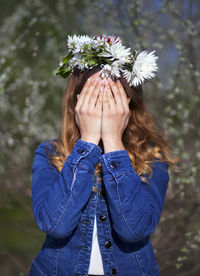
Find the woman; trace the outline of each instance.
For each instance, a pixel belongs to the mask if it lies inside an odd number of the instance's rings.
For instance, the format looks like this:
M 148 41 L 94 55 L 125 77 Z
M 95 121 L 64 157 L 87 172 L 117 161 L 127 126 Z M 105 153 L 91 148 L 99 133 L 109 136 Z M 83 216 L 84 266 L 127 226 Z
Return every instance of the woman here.
M 78 276 L 85 275 L 159 276 L 160 272 L 150 240 L 150 235 L 155 229 L 159 222 L 167 190 L 169 179 L 168 169 L 169 165 L 174 166 L 178 160 L 173 154 L 162 133 L 156 126 L 155 121 L 145 106 L 143 100 L 143 91 L 141 85 L 137 86 L 121 73 L 117 80 L 113 76 L 114 68 L 110 69 L 110 79 L 104 74 L 108 69 L 95 62 L 95 66 L 81 70 L 74 65 L 73 72 L 70 76 L 62 104 L 62 117 L 61 128 L 58 138 L 43 142 L 36 148 L 32 169 L 32 192 L 33 214 L 39 228 L 46 234 L 46 238 L 38 254 L 32 263 L 28 276 Z M 104 36 L 104 45 L 112 40 L 114 45 L 116 38 Z M 61 63 L 60 68 L 67 64 Z

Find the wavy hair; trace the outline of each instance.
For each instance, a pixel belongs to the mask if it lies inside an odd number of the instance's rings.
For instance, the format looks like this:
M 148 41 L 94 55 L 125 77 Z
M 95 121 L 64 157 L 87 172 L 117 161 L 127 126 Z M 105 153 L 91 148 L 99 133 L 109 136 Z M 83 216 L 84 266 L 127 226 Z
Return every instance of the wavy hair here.
M 163 130 L 145 105 L 143 99 L 143 90 L 141 85 L 137 87 L 131 87 L 122 75 L 119 79 L 128 97 L 130 97 L 129 108 L 131 112 L 129 121 L 122 136 L 122 142 L 129 155 L 132 165 L 141 179 L 149 184 L 148 180 L 144 176 L 146 173 L 150 178 L 152 174 L 152 169 L 151 165 L 155 160 L 159 162 L 166 162 L 175 171 L 179 171 L 180 168 L 175 165 L 179 162 L 179 158 L 174 153 L 164 137 L 166 136 Z M 90 76 L 102 69 L 98 66 L 94 68 L 83 72 L 77 69 L 70 75 L 62 102 L 62 116 L 60 130 L 57 138 L 53 141 L 51 141 L 57 154 L 50 154 L 47 150 L 46 152 L 50 158 L 51 162 L 57 169 L 60 172 L 68 156 L 71 152 L 77 140 L 81 138 L 80 132 L 75 120 L 75 108 L 77 101 L 77 94 L 80 94 L 83 87 Z M 95 168 L 95 174 L 99 175 L 100 179 L 102 178 L 102 169 L 101 164 L 99 161 Z M 99 147 L 103 150 L 103 144 L 100 138 Z

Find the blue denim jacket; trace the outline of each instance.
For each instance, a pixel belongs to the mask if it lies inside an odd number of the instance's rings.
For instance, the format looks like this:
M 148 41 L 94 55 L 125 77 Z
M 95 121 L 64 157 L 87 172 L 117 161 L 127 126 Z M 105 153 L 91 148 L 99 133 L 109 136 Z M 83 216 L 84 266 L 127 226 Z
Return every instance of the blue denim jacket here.
M 105 276 L 113 275 L 126 276 L 159 276 L 160 272 L 149 237 L 159 222 L 168 185 L 169 177 L 167 163 L 154 161 L 153 174 L 150 180 L 151 187 L 141 180 L 132 165 L 127 150 L 120 150 L 104 153 L 98 145 L 78 139 L 71 153 L 67 158 L 60 173 L 51 163 L 45 152 L 45 144 L 51 140 L 41 143 L 34 152 L 34 159 L 32 169 L 32 205 L 34 218 L 39 228 L 46 234 L 46 238 L 38 254 L 32 262 L 28 276 L 87 276 L 88 272 L 91 252 L 94 218 L 96 214 L 99 246 L 102 257 Z M 103 175 L 101 182 L 97 183 L 94 174 L 95 167 L 99 160 L 101 164 Z M 98 191 L 91 191 L 94 185 L 98 186 Z

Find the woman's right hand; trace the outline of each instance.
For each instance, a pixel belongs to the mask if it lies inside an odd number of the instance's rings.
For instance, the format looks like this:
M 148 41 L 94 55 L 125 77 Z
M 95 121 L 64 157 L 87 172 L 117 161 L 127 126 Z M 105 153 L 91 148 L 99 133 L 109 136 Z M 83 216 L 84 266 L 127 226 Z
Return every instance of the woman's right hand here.
M 94 143 L 98 145 L 100 139 L 101 131 L 101 124 L 103 97 L 103 89 L 99 89 L 103 87 L 103 81 L 99 75 L 99 72 L 90 77 L 86 82 L 78 98 L 77 103 L 75 109 L 75 118 L 81 134 L 81 139 L 85 141 Z

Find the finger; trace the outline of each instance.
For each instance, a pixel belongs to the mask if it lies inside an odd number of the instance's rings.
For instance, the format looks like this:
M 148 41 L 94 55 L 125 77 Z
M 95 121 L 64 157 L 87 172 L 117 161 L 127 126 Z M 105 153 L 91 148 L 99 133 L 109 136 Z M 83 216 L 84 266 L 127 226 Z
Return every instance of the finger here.
M 94 93 L 93 97 L 95 98 L 95 101 L 93 101 L 95 104 L 96 99 L 98 94 L 96 92 L 95 94 L 95 89 L 97 89 L 98 83 L 97 79 L 93 79 L 95 80 L 92 80 L 91 84 L 87 87 L 87 89 L 84 93 L 82 101 L 82 105 L 86 107 L 86 108 L 91 107 L 89 108 L 94 108 L 94 104 L 90 106 L 90 98 L 92 93 Z
M 116 83 L 121 95 L 124 108 L 126 111 L 129 111 L 129 106 L 130 98 L 128 98 L 126 93 L 120 81 L 118 79 Z
M 103 102 L 104 96 L 105 84 L 103 84 L 101 92 L 101 111 L 103 111 Z
M 115 110 L 116 108 L 116 104 L 112 93 L 110 85 L 108 83 L 106 84 L 107 90 L 107 94 L 109 106 L 110 110 Z
M 109 107 L 108 96 L 107 86 L 105 84 L 103 91 L 103 110 L 105 113 L 109 111 Z
M 111 79 L 109 79 L 108 82 L 111 88 L 111 89 L 113 92 L 114 97 L 118 110 L 122 110 L 122 111 L 124 110 L 124 106 L 122 97 L 121 92 L 120 92 L 118 87 L 115 82 Z
M 97 102 L 95 108 L 97 108 L 97 110 L 102 110 L 103 95 L 103 91 L 104 87 L 102 86 L 101 85 L 99 92 Z
M 82 90 L 81 91 L 81 92 L 78 98 L 77 105 L 78 108 L 82 105 L 85 94 L 85 93 L 90 86 L 91 86 L 93 78 L 91 77 L 89 78 L 88 78 Z
M 94 80 L 95 80 L 95 78 L 99 76 L 99 72 L 98 72 L 94 74 L 88 78 L 82 90 L 81 91 L 80 96 L 77 103 L 77 107 L 80 107 L 83 103 L 83 102 L 85 103 L 83 104 L 88 103 L 90 95 L 94 88 L 95 88 L 96 84 Z M 85 96 L 86 97 L 86 101 L 84 101 Z
M 102 81 L 99 77 L 98 83 L 94 90 L 92 92 L 90 96 L 89 102 L 89 106 L 92 110 L 94 109 L 96 104 L 98 100 L 99 95 L 101 87 L 102 87 Z

